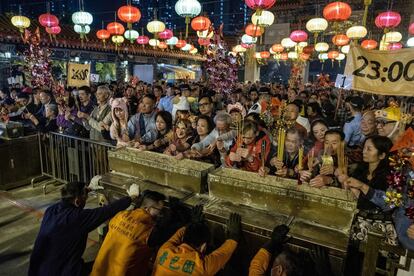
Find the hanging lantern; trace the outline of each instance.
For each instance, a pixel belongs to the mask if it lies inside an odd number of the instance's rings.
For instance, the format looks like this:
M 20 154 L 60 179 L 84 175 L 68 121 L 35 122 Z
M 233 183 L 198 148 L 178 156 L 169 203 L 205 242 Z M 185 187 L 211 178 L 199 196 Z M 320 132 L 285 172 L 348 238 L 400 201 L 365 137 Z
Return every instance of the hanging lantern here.
M 169 29 L 165 29 L 165 30 L 161 32 L 158 34 L 159 38 L 166 40 L 171 39 L 169 38 L 173 37 L 173 31 Z
M 274 22 L 274 16 L 273 12 L 272 12 L 264 10 L 262 11 L 256 11 L 252 16 L 251 20 L 253 24 L 262 27 L 267 27 L 273 24 Z
M 189 53 L 194 55 L 195 54 L 199 51 L 197 50 L 199 49 L 195 48 L 191 50 L 190 49 Z
M 89 25 L 83 26 L 78 25 L 74 25 L 74 31 L 79 34 L 84 35 L 88 34 L 89 33 L 91 29 L 90 29 Z
M 277 54 L 277 52 L 274 52 L 271 47 L 269 50 L 269 52 L 272 56 L 273 55 Z
M 410 35 L 414 35 L 414 22 L 410 24 L 409 29 L 408 31 Z
M 233 47 L 233 51 L 237 53 L 243 53 L 247 51 L 248 50 L 240 45 L 235 45 L 237 46 Z
M 257 42 L 257 38 L 255 37 L 249 36 L 251 35 L 244 34 L 241 39 L 244 44 L 255 44 Z
M 255 52 L 254 54 L 254 58 L 258 59 L 262 59 L 261 58 L 260 52 Z
M 399 13 L 398 12 L 388 11 L 387 12 L 383 12 L 378 15 L 375 19 L 375 24 L 378 28 L 387 30 L 388 29 L 397 27 L 400 23 L 401 21 L 401 17 Z
M 164 50 L 164 49 L 168 48 L 167 44 L 165 43 L 167 42 L 161 41 L 160 40 L 158 47 L 159 48 Z
M 137 43 L 141 45 L 145 45 L 149 43 L 149 37 L 145 36 L 146 35 L 142 35 L 138 37 L 136 41 L 137 41 Z
M 264 31 L 263 27 L 258 26 L 253 24 L 248 24 L 245 29 L 245 33 L 248 35 L 252 37 L 257 37 L 261 36 L 264 32 Z
M 45 14 L 40 15 L 38 21 L 39 19 L 39 22 L 43 27 L 48 28 L 54 27 L 59 25 L 59 20 L 56 16 L 49 13 L 45 13 Z
M 212 38 L 214 34 L 214 32 L 209 30 L 206 30 L 202 31 L 197 31 L 197 36 L 200 38 Z
M 191 25 L 192 29 L 198 32 L 199 31 L 204 31 L 209 29 L 211 25 L 211 22 L 209 18 L 204 16 L 197 16 L 191 20 Z
M 289 38 L 284 38 L 283 40 L 282 38 L 281 44 L 283 47 L 288 49 L 296 46 L 297 44 L 297 43 L 293 41 Z
M 322 53 L 318 55 L 319 60 L 324 61 L 328 59 L 329 59 L 328 54 L 326 53 Z
M 297 52 L 295 51 L 290 51 L 292 52 L 288 52 L 288 58 L 294 60 L 298 59 L 299 56 Z
M 254 44 L 247 44 L 242 42 L 240 45 L 244 48 L 246 49 L 250 49 L 250 48 L 254 47 Z
M 199 45 L 202 46 L 206 46 L 210 45 L 210 39 L 199 38 L 198 41 Z
M 308 46 L 308 43 L 305 41 L 301 42 L 300 42 L 296 45 L 301 49 L 302 49 L 307 46 Z
M 408 39 L 407 42 L 407 47 L 414 47 L 414 37 L 412 37 Z
M 328 58 L 334 60 L 332 59 L 336 59 L 339 55 L 340 53 L 337 51 L 329 51 L 328 54 Z
M 375 40 L 369 39 L 362 41 L 361 46 L 363 48 L 368 50 L 372 50 L 376 48 L 378 45 L 378 44 Z
M 160 42 L 158 39 L 150 39 L 149 41 L 149 45 L 153 47 L 155 47 L 159 46 Z
M 104 46 L 105 46 L 106 40 L 110 38 L 110 33 L 106 29 L 102 29 L 97 31 L 96 35 L 98 39 L 102 40 Z
M 319 42 L 321 43 L 317 43 L 315 46 L 315 50 L 318 52 L 324 52 L 328 51 L 329 47 L 329 44 L 324 42 Z
M 297 42 L 297 43 L 306 41 L 308 39 L 308 35 L 305 31 L 301 30 L 294 30 L 290 35 L 290 39 L 295 42 Z
M 279 53 L 284 51 L 284 47 L 280 44 L 273 44 L 271 48 L 274 52 Z
M 301 53 L 300 55 L 300 59 L 305 60 L 303 61 L 309 60 L 310 56 L 310 55 L 305 53 Z
M 139 33 L 135 30 L 126 30 L 124 34 L 124 37 L 132 43 L 139 37 Z
M 125 31 L 125 29 L 123 25 L 117 22 L 112 22 L 107 25 L 107 28 L 106 28 L 111 35 L 123 35 Z
M 350 50 L 350 45 L 346 45 L 342 47 L 341 48 L 341 52 L 344 54 L 348 54 Z
M 388 49 L 388 47 L 390 43 L 387 42 L 382 39 L 380 42 L 379 46 L 379 50 L 382 51 L 387 51 Z
M 306 29 L 310 32 L 314 34 L 314 44 L 318 43 L 317 42 L 317 38 L 319 34 L 320 33 L 326 30 L 328 26 L 328 22 L 326 19 L 322 18 L 311 18 L 306 24 Z
M 392 51 L 402 49 L 403 47 L 401 43 L 399 42 L 395 42 L 397 43 L 390 43 L 388 46 L 388 50 Z
M 346 56 L 345 55 L 344 53 L 339 53 L 337 57 L 336 56 L 335 60 L 340 61 L 344 60 Z
M 250 8 L 254 10 L 263 10 L 271 8 L 274 4 L 275 4 L 276 0 L 245 0 L 246 5 Z
M 75 25 L 76 26 L 80 26 L 81 30 L 82 29 L 79 33 L 81 37 L 81 40 L 83 40 L 85 34 L 89 33 L 90 30 L 90 28 L 89 25 L 92 24 L 93 20 L 93 16 L 89 13 L 84 11 L 79 11 L 72 14 L 72 20 Z M 88 27 L 89 28 L 89 32 L 85 32 L 86 27 Z
M 119 45 L 121 45 L 124 41 L 124 37 L 121 35 L 113 35 L 111 39 L 114 44 L 115 44 L 115 49 L 117 49 Z
M 347 30 L 346 34 L 350 40 L 351 39 L 357 40 L 363 38 L 367 35 L 367 29 L 363 26 L 352 26 Z
M 61 27 L 59 26 L 55 26 L 53 27 L 46 27 L 45 29 L 48 34 L 55 35 L 59 34 L 61 31 Z
M 267 51 L 264 51 L 260 52 L 260 57 L 264 59 L 266 59 L 270 57 L 270 53 Z
M 310 55 L 314 52 L 315 48 L 313 45 L 307 45 L 309 46 L 305 46 L 302 51 L 304 53 Z
M 13 26 L 17 27 L 22 34 L 26 28 L 30 27 L 30 19 L 24 16 L 18 15 L 11 17 L 11 21 L 13 25 Z
M 170 46 L 173 46 L 177 44 L 178 40 L 178 38 L 174 36 L 170 38 L 171 39 L 166 40 L 166 44 Z
M 190 22 L 190 19 L 199 15 L 201 11 L 201 4 L 196 0 L 178 0 L 176 4 L 175 5 L 175 10 L 178 15 L 185 18 L 186 28 L 186 34 L 185 36 L 187 39 L 188 35 L 188 26 Z
M 126 23 L 129 30 L 133 29 L 132 28 L 132 24 L 138 22 L 141 18 L 141 13 L 139 9 L 138 8 L 131 5 L 127 5 L 120 7 L 117 12 L 117 14 L 120 20 Z
M 387 43 L 393 43 L 400 42 L 402 39 L 402 34 L 399 32 L 388 32 L 382 36 L 382 40 L 386 42 Z
M 281 53 L 280 56 L 280 60 L 285 61 L 289 59 L 288 53 L 284 52 L 285 53 Z
M 189 51 L 193 49 L 194 47 L 190 44 L 186 44 L 185 46 L 180 49 L 183 51 Z
M 346 35 L 342 34 L 337 34 L 339 35 L 335 35 L 332 39 L 333 44 L 339 47 L 343 46 L 348 44 L 350 40 Z
M 352 12 L 352 10 L 349 4 L 342 2 L 332 2 L 327 5 L 323 10 L 323 17 L 329 21 L 336 22 L 346 21 L 351 16 Z
M 178 40 L 178 41 L 175 46 L 178 48 L 182 48 L 187 45 L 186 41 L 184 40 Z
M 147 24 L 147 30 L 151 33 L 156 35 L 157 34 L 165 30 L 165 24 L 162 22 L 155 19 Z

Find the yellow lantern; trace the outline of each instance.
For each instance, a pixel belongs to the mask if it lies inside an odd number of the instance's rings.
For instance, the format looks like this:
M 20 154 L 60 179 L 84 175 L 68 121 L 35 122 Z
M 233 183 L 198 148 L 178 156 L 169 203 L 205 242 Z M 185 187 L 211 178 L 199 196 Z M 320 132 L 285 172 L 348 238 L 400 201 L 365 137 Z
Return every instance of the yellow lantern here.
M 157 34 L 165 30 L 165 25 L 164 23 L 160 21 L 155 19 L 147 24 L 147 29 L 150 33 L 155 34 Z
M 124 41 L 124 37 L 119 35 L 114 35 L 116 36 L 112 36 L 112 39 L 111 37 L 113 43 L 117 45 L 122 44 Z
M 253 24 L 263 27 L 267 27 L 273 24 L 274 22 L 274 15 L 272 12 L 265 10 L 260 10 L 262 11 L 257 11 L 252 15 L 252 19 L 251 20 Z
M 191 54 L 196 54 L 198 51 L 198 49 L 196 48 L 193 49 L 188 52 Z
M 388 46 L 390 43 L 385 42 L 383 38 L 380 42 L 379 49 L 381 51 L 386 51 L 388 50 Z
M 155 47 L 159 46 L 160 41 L 157 39 L 150 39 L 149 41 L 149 45 L 153 47 Z
M 296 46 L 297 44 L 297 43 L 293 41 L 289 38 L 284 38 L 283 40 L 282 38 L 281 45 L 285 48 L 291 48 Z
M 363 26 L 352 26 L 347 30 L 346 35 L 351 39 L 357 40 L 362 38 L 366 36 L 367 34 L 367 29 Z
M 393 32 L 389 32 L 383 35 L 382 37 L 382 41 L 385 41 L 385 43 L 393 43 L 400 42 L 402 38 L 402 34 L 400 32 L 394 31 Z
M 324 42 L 320 42 L 316 44 L 315 47 L 315 51 L 320 52 L 324 52 L 328 51 L 329 47 L 329 44 Z
M 11 22 L 14 26 L 18 28 L 21 33 L 23 33 L 26 28 L 30 27 L 30 19 L 24 16 L 18 15 L 11 17 Z

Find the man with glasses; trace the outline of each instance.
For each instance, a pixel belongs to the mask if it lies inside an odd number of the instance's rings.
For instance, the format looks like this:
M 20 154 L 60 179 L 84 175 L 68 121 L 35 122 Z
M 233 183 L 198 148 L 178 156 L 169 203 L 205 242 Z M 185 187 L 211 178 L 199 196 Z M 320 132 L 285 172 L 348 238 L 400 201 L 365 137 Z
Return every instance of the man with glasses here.
M 214 110 L 214 106 L 213 101 L 211 97 L 206 95 L 204 95 L 200 97 L 198 104 L 199 111 L 201 115 L 205 115 L 211 117 L 209 118 L 214 118 L 215 114 Z
M 375 119 L 377 131 L 380 136 L 385 136 L 391 139 L 395 143 L 400 133 L 400 128 L 401 112 L 398 107 L 389 107 L 382 110 L 377 110 L 375 113 Z

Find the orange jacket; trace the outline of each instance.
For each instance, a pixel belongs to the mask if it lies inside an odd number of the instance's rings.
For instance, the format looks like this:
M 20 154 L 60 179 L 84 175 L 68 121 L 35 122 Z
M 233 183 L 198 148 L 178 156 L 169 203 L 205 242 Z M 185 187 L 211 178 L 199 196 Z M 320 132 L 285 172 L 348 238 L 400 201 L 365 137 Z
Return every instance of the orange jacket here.
M 215 275 L 219 270 L 223 268 L 230 258 L 237 246 L 237 242 L 230 239 L 226 240 L 220 247 L 207 256 L 203 256 L 197 251 L 187 244 L 183 243 L 182 242 L 185 230 L 185 226 L 176 232 L 172 238 L 168 241 L 159 249 L 153 271 L 153 276 L 202 276 L 206 276 Z
M 148 246 L 147 242 L 155 223 L 152 217 L 144 209 L 134 209 L 136 210 L 122 211 L 112 218 L 109 224 L 109 230 L 95 260 L 90 276 L 97 276 L 146 275 L 148 268 L 149 261 L 153 252 Z
M 262 276 L 266 275 L 266 272 L 269 266 L 270 261 L 272 256 L 266 249 L 262 248 L 257 252 L 257 253 L 250 263 L 249 272 L 249 276 Z

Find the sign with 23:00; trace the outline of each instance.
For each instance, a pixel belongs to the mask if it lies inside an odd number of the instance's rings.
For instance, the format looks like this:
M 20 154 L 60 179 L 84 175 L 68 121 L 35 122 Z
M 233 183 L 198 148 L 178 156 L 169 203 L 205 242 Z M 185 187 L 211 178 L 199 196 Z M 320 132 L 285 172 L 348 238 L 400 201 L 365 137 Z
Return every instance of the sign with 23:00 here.
M 389 95 L 414 96 L 414 49 L 405 49 L 394 51 L 388 51 L 366 50 L 357 45 L 352 45 L 348 56 L 345 71 L 345 75 L 353 75 L 352 89 L 376 94 Z

